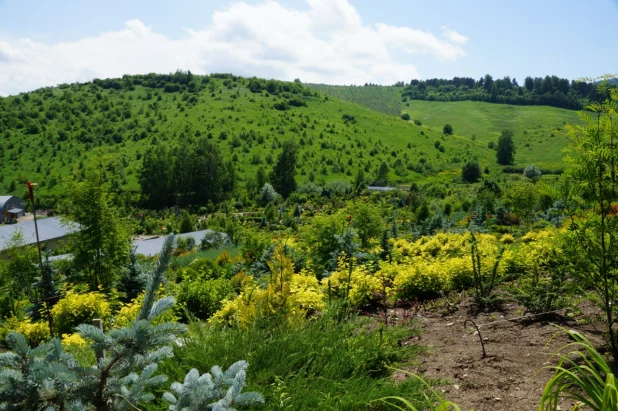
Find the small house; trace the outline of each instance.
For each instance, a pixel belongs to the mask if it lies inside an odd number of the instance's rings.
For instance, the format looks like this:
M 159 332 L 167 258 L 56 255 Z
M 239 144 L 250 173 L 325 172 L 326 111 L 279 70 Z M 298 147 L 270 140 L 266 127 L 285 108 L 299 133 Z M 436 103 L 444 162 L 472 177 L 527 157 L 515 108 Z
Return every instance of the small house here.
M 10 222 L 20 217 L 24 216 L 25 212 L 24 205 L 23 201 L 19 198 L 15 196 L 0 196 L 0 222 Z

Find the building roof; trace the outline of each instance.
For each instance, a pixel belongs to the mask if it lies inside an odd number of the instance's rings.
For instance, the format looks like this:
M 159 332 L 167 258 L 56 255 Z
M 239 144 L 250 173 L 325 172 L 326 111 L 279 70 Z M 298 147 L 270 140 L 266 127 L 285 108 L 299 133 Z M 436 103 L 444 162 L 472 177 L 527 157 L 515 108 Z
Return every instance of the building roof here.
M 136 249 L 136 253 L 148 256 L 153 256 L 159 254 L 163 246 L 165 239 L 165 235 L 153 238 L 133 241 L 133 245 Z M 185 238 L 192 237 L 195 239 L 196 245 L 199 245 L 203 237 L 208 233 L 214 233 L 213 229 L 182 234 L 178 234 L 175 238 Z M 227 239 L 228 235 L 224 233 L 220 233 L 223 237 Z
M 388 191 L 397 190 L 397 188 L 395 187 L 374 186 L 368 186 L 368 190 L 373 191 Z
M 15 214 L 23 212 L 24 210 L 20 208 L 13 208 L 6 211 L 9 213 L 14 214 Z
M 39 239 L 42 242 L 64 237 L 79 228 L 77 224 L 63 221 L 57 217 L 51 217 L 38 220 Z M 34 221 L 28 221 L 15 224 L 0 225 L 0 251 L 7 248 L 12 237 L 16 231 L 21 230 L 23 236 L 26 244 L 36 244 L 36 238 Z
M 4 209 L 5 204 L 10 200 L 14 198 L 18 200 L 21 205 L 23 203 L 22 200 L 15 196 L 10 196 L 10 195 L 8 196 L 0 196 L 0 210 L 3 209 Z

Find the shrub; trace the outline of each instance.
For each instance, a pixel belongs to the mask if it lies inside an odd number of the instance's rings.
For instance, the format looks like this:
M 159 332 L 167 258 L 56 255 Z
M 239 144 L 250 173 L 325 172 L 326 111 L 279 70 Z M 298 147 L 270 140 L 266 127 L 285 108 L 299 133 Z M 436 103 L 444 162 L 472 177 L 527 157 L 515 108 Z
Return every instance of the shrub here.
M 240 295 L 223 303 L 223 307 L 210 320 L 215 323 L 248 327 L 260 319 L 277 317 L 290 324 L 298 324 L 304 321 L 308 312 L 314 310 L 321 309 L 323 305 L 317 281 L 313 276 L 311 279 L 301 275 L 294 275 L 292 260 L 284 253 L 283 246 L 279 245 L 275 250 L 272 259 L 269 263 L 270 273 L 267 288 L 261 288 L 255 284 L 251 284 L 241 291 Z
M 453 133 L 453 128 L 450 124 L 446 124 L 443 128 L 443 134 L 448 135 L 452 135 Z
M 200 249 L 202 250 L 215 249 L 221 247 L 225 242 L 225 238 L 223 234 L 219 232 L 215 231 L 208 231 L 201 240 L 200 245 Z
M 542 173 L 540 169 L 535 165 L 533 164 L 529 164 L 524 170 L 523 174 L 525 178 L 531 180 L 531 181 L 536 183 L 541 177 Z
M 206 373 L 200 376 L 199 371 L 193 367 L 186 376 L 183 383 L 173 383 L 170 388 L 174 394 L 168 392 L 164 393 L 164 399 L 171 404 L 168 409 L 172 411 L 197 410 L 213 409 L 218 410 L 233 410 L 238 406 L 244 408 L 248 406 L 264 403 L 264 397 L 256 392 L 241 393 L 246 383 L 246 370 L 249 364 L 245 361 L 238 361 L 230 366 L 224 373 L 219 366 L 212 366 L 210 374 Z
M 93 319 L 98 318 L 106 322 L 110 319 L 111 315 L 110 305 L 105 295 L 101 293 L 97 292 L 78 293 L 70 289 L 64 298 L 60 300 L 51 310 L 54 326 L 58 335 L 72 333 L 75 327 L 81 324 L 87 323 L 91 323 Z
M 414 123 L 415 125 L 420 126 L 422 125 L 422 122 L 420 120 L 416 119 L 415 118 Z
M 260 204 L 265 205 L 270 203 L 274 203 L 279 198 L 279 194 L 277 193 L 272 185 L 266 182 L 260 190 L 259 195 L 259 200 Z
M 222 307 L 222 301 L 232 295 L 234 291 L 230 282 L 227 279 L 221 278 L 220 279 L 185 281 L 181 284 L 178 294 L 178 302 L 187 309 L 191 315 L 203 320 L 210 317 Z
M 462 179 L 469 183 L 474 183 L 478 181 L 481 177 L 481 170 L 479 164 L 476 162 L 468 162 L 463 166 L 462 171 Z
M 402 115 L 401 113 L 401 118 L 406 121 L 409 121 L 411 118 L 409 114 L 407 113 L 403 113 Z

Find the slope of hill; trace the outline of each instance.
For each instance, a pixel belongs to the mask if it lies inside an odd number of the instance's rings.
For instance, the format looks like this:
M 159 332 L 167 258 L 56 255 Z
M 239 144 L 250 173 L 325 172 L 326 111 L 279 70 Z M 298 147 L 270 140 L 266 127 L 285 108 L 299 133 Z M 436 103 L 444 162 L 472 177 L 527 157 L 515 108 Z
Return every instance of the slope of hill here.
M 500 130 L 506 127 L 514 129 L 518 151 L 517 164 L 524 166 L 532 161 L 545 168 L 561 168 L 561 148 L 565 145 L 563 124 L 578 120 L 575 112 L 544 107 L 513 106 L 471 102 L 439 103 L 422 101 L 402 102 L 396 89 L 387 87 L 319 88 L 340 98 L 333 98 L 300 84 L 242 78 L 230 75 L 195 76 L 187 73 L 178 72 L 170 75 L 125 76 L 121 79 L 98 80 L 83 84 L 64 85 L 0 99 L 0 159 L 2 163 L 0 192 L 23 195 L 25 189 L 21 184 L 27 180 L 40 182 L 40 194 L 62 194 L 65 186 L 61 183 L 72 171 L 81 169 L 100 151 L 117 159 L 121 175 L 116 185 L 124 190 L 137 191 L 141 160 L 148 149 L 160 144 L 191 145 L 203 137 L 216 142 L 225 158 L 234 162 L 241 183 L 255 177 L 258 167 L 269 171 L 285 140 L 294 139 L 300 147 L 298 180 L 322 183 L 334 180 L 351 180 L 362 169 L 366 178 L 374 177 L 383 161 L 388 164 L 391 183 L 404 183 L 428 178 L 450 181 L 457 176 L 464 162 L 475 159 L 494 172 L 501 170 L 495 163 L 495 152 L 488 148 L 488 142 L 497 140 Z M 424 123 L 420 126 L 394 115 L 405 110 Z M 451 136 L 441 134 L 444 123 L 452 124 L 456 132 Z
M 117 185 L 126 190 L 137 190 L 141 160 L 146 150 L 158 144 L 193 144 L 197 139 L 206 138 L 217 143 L 226 158 L 233 160 L 241 180 L 253 179 L 259 166 L 269 170 L 284 140 L 295 139 L 300 145 L 299 180 L 322 182 L 333 180 L 351 180 L 361 168 L 367 177 L 374 175 L 383 161 L 390 165 L 390 177 L 394 183 L 416 180 L 450 170 L 456 173 L 466 159 L 479 158 L 483 166 L 493 164 L 493 151 L 459 136 L 443 136 L 440 130 L 434 130 L 345 101 L 328 97 L 305 88 L 301 84 L 248 79 L 227 75 L 195 76 L 178 73 L 172 75 L 126 76 L 122 78 L 42 89 L 17 96 L 0 99 L 0 158 L 2 162 L 1 192 L 24 195 L 23 181 L 39 181 L 41 194 L 62 194 L 64 186 L 61 182 L 74 169 L 82 169 L 99 150 L 117 159 L 122 176 Z
M 403 101 L 401 97 L 401 87 L 381 86 L 358 87 L 354 86 L 336 86 L 309 84 L 309 87 L 350 102 L 389 114 L 409 113 L 412 119 L 417 119 L 427 126 L 439 130 L 447 123 L 452 125 L 456 134 L 475 141 L 481 146 L 486 147 L 490 141 L 496 142 L 503 128 L 513 130 L 517 150 L 516 162 L 521 165 L 535 163 L 543 168 L 558 169 L 563 167 L 563 150 L 567 143 L 565 129 L 565 124 L 579 124 L 580 120 L 576 111 L 544 106 L 525 106 L 468 101 L 454 102 L 442 102 L 413 100 Z

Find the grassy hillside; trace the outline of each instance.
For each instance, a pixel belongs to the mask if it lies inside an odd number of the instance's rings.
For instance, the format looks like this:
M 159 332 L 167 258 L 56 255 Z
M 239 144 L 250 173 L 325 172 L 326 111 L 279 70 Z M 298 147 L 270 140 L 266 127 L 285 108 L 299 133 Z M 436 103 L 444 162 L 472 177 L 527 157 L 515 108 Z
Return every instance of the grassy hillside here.
M 524 106 L 467 101 L 457 102 L 438 102 L 414 100 L 402 101 L 399 87 L 389 87 L 373 86 L 363 87 L 316 85 L 310 83 L 309 87 L 339 98 L 389 114 L 409 113 L 412 118 L 420 120 L 424 125 L 439 130 L 447 123 L 452 125 L 456 134 L 475 141 L 481 146 L 486 147 L 490 141 L 496 142 L 502 130 L 506 128 L 513 130 L 517 149 L 516 162 L 520 165 L 535 163 L 541 167 L 555 169 L 562 167 L 563 149 L 566 145 L 565 125 L 580 122 L 576 111 L 544 106 Z
M 62 181 L 74 169 L 80 169 L 91 160 L 98 150 L 117 158 L 124 175 L 120 185 L 130 190 L 139 188 L 137 177 L 143 153 L 156 144 L 190 144 L 198 138 L 207 136 L 217 142 L 225 156 L 235 161 L 241 180 L 253 176 L 259 166 L 269 170 L 280 149 L 282 140 L 294 139 L 301 145 L 299 181 L 314 178 L 317 183 L 335 180 L 351 180 L 360 168 L 370 178 L 384 160 L 389 164 L 393 183 L 420 179 L 446 171 L 457 172 L 466 159 L 474 157 L 488 164 L 493 162 L 493 152 L 468 139 L 457 136 L 443 136 L 440 131 L 418 126 L 394 116 L 390 116 L 353 103 L 332 98 L 300 88 L 301 93 L 280 91 L 275 94 L 250 92 L 250 80 L 230 76 L 222 78 L 194 76 L 199 83 L 192 93 L 188 88 L 167 92 L 163 89 L 149 87 L 147 81 L 114 80 L 110 82 L 79 84 L 43 89 L 18 96 L 0 99 L 0 133 L 3 143 L 0 147 L 0 157 L 2 161 L 1 192 L 23 194 L 23 182 L 28 179 L 39 182 L 41 193 L 62 193 Z M 306 105 L 298 107 L 288 104 L 285 112 L 275 108 L 276 103 L 288 102 L 294 98 Z M 435 147 L 437 140 L 444 148 L 442 152 Z
M 29 93 L 0 99 L 0 158 L 1 162 L 0 193 L 23 195 L 25 180 L 40 182 L 40 194 L 62 194 L 64 189 L 62 182 L 72 171 L 82 169 L 99 150 L 117 159 L 122 175 L 118 185 L 127 190 L 138 190 L 138 175 L 143 154 L 156 144 L 192 144 L 197 139 L 206 137 L 217 143 L 225 157 L 235 162 L 241 182 L 253 177 L 260 166 L 269 171 L 283 141 L 294 138 L 300 145 L 299 182 L 313 179 L 317 184 L 339 179 L 350 181 L 361 168 L 370 179 L 383 161 L 389 164 L 392 183 L 404 183 L 428 178 L 450 181 L 457 177 L 463 163 L 474 158 L 498 174 L 494 151 L 486 147 L 489 140 L 495 140 L 503 127 L 514 128 L 518 151 L 517 162 L 523 165 L 534 162 L 544 167 L 561 167 L 561 149 L 564 145 L 563 124 L 577 120 L 574 112 L 543 107 L 523 107 L 467 102 L 458 103 L 400 102 L 395 88 L 381 87 L 336 88 L 340 100 L 294 83 L 267 82 L 228 75 L 189 76 L 177 73 L 173 75 L 126 76 L 121 79 L 107 80 L 42 89 Z M 394 115 L 404 110 L 424 123 L 421 127 Z M 441 129 L 445 123 L 453 124 L 454 136 L 444 136 Z

